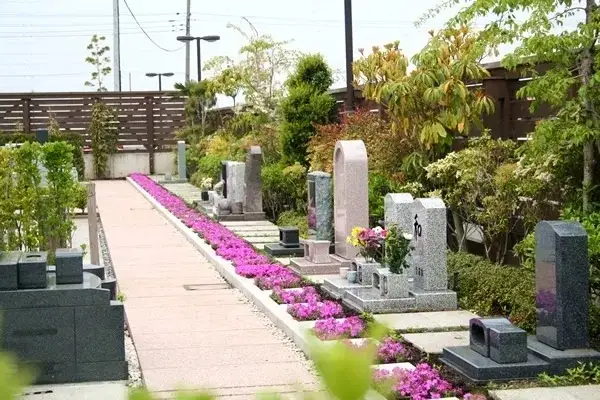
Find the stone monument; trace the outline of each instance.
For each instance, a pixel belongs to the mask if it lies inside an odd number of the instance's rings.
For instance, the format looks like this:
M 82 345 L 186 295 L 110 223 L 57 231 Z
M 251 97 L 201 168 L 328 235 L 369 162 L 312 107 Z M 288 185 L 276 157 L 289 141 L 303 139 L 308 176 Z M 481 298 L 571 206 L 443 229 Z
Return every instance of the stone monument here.
M 178 173 L 178 181 L 187 181 L 187 176 L 186 153 L 186 145 L 185 141 L 178 141 L 177 144 L 178 153 L 177 157 Z
M 358 249 L 348 244 L 346 240 L 355 226 L 368 227 L 368 160 L 365 144 L 360 140 L 353 140 L 349 141 L 337 141 L 334 152 L 334 210 L 335 232 L 335 254 L 329 255 L 330 240 L 303 240 L 305 258 L 292 259 L 289 267 L 299 275 L 316 274 L 335 274 L 340 272 L 340 268 L 349 268 L 352 262 L 358 253 Z M 315 201 L 317 196 L 316 179 L 315 181 Z
M 446 207 L 440 198 L 428 198 L 416 199 L 411 206 L 409 194 L 392 194 L 386 196 L 386 226 L 394 224 L 403 232 L 412 234 L 412 244 L 414 248 L 410 256 L 410 268 L 401 274 L 393 274 L 385 268 L 368 270 L 372 275 L 371 285 L 367 287 L 348 287 L 342 296 L 344 304 L 362 312 L 387 313 L 406 311 L 432 311 L 453 310 L 457 308 L 457 294 L 447 289 L 446 240 Z M 413 277 L 412 283 L 409 279 L 411 269 Z
M 526 333 L 502 318 L 473 319 L 470 328 L 470 346 L 449 347 L 443 349 L 442 361 L 472 381 L 479 382 L 533 378 L 543 372 L 550 374 L 563 374 L 567 369 L 575 367 L 581 362 L 600 361 L 600 353 L 589 348 L 589 275 L 587 253 L 587 235 L 582 225 L 577 222 L 565 221 L 541 221 L 536 227 L 536 306 L 537 320 L 536 335 L 524 338 Z
M 116 301 L 116 280 L 103 280 L 104 270 L 100 266 L 83 266 L 81 249 L 58 249 L 56 267 L 47 267 L 47 253 L 0 252 L 0 307 L 3 311 L 0 341 L 4 350 L 14 353 L 23 362 L 34 367 L 38 373 L 36 384 L 55 383 L 125 380 L 128 376 L 124 345 L 124 313 L 123 304 Z
M 275 256 L 298 256 L 302 257 L 304 254 L 304 247 L 301 243 L 300 239 L 299 230 L 297 227 L 279 227 L 279 237 L 280 239 L 278 243 L 265 244 L 264 249 L 266 253 Z
M 331 179 L 331 174 L 319 171 L 308 173 L 307 185 L 308 183 L 308 218 L 309 232 L 315 235 L 315 239 L 320 240 L 331 240 L 332 232 L 333 228 L 332 223 L 332 202 Z
M 253 146 L 248 150 L 246 163 L 229 161 L 226 165 L 225 172 L 226 177 L 225 182 L 227 197 L 227 201 L 231 208 L 231 214 L 217 213 L 217 219 L 224 221 L 257 221 L 265 219 L 265 214 L 263 210 L 262 197 L 262 152 L 260 146 Z

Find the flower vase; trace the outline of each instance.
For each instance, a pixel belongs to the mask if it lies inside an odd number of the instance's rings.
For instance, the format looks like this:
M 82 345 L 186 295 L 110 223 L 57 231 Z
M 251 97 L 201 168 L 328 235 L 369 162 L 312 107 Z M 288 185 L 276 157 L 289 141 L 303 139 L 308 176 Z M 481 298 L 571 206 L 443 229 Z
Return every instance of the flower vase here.
M 368 286 L 372 285 L 372 279 L 373 273 L 382 266 L 378 263 L 371 260 L 367 261 L 366 259 L 356 258 L 353 262 L 355 269 L 357 273 L 357 284 Z
M 380 296 L 384 298 L 393 299 L 409 297 L 409 286 L 408 275 L 405 270 L 402 274 L 393 273 L 388 270 L 379 270 L 379 278 Z

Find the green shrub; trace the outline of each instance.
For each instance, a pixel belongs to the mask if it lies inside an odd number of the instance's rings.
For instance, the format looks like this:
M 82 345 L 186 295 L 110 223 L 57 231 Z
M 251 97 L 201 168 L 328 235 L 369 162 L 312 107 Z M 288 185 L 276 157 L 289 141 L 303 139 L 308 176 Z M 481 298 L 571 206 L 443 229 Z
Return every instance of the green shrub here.
M 85 167 L 83 155 L 83 144 L 84 142 L 81 134 L 67 131 L 61 131 L 59 134 L 53 133 L 49 135 L 49 142 L 56 142 L 63 141 L 68 143 L 73 147 L 72 151 L 73 157 L 73 165 L 77 170 L 80 181 L 83 180 L 85 175 Z M 9 143 L 23 143 L 36 141 L 34 133 L 8 133 L 0 132 L 0 146 L 3 146 Z
M 198 168 L 196 172 L 204 177 L 210 177 L 213 181 L 217 182 L 220 178 L 221 174 L 221 162 L 224 160 L 219 156 L 217 156 L 208 154 L 199 159 L 198 164 Z
M 369 173 L 369 219 L 371 227 L 376 225 L 379 221 L 384 219 L 384 199 L 387 193 L 395 193 L 399 192 L 396 190 L 398 185 L 382 174 L 376 173 Z
M 277 220 L 277 226 L 293 226 L 298 228 L 301 238 L 308 238 L 308 222 L 306 213 L 301 212 L 297 211 L 290 210 L 282 212 Z
M 307 151 L 309 141 L 315 135 L 316 129 L 314 124 L 325 124 L 333 120 L 335 116 L 335 99 L 326 92 L 333 81 L 332 72 L 321 54 L 305 56 L 299 60 L 296 70 L 289 78 L 286 83 L 290 94 L 281 102 L 281 113 L 283 117 L 283 122 L 281 126 L 282 132 L 281 138 L 284 157 L 290 163 L 298 162 L 308 167 L 309 163 Z
M 576 367 L 567 370 L 564 375 L 556 376 L 557 375 L 552 376 L 546 373 L 545 372 L 539 375 L 538 380 L 545 386 L 564 386 L 587 385 L 593 384 L 597 385 L 600 384 L 600 363 L 593 363 L 581 363 Z
M 75 188 L 74 195 L 72 199 L 73 203 L 72 206 L 75 208 L 80 209 L 82 213 L 84 212 L 88 202 L 88 190 L 87 185 L 83 184 L 78 184 Z
M 263 205 L 267 214 L 272 220 L 276 221 L 281 213 L 287 210 L 294 211 L 305 212 L 307 199 L 306 170 L 301 164 L 295 164 L 290 166 L 286 166 L 282 164 L 271 164 L 263 167 L 262 174 Z
M 469 309 L 482 316 L 505 315 L 516 325 L 530 332 L 534 330 L 536 325 L 535 304 L 535 274 L 523 268 L 508 266 L 501 266 L 476 255 L 461 252 L 459 253 L 450 253 L 448 257 L 448 271 L 450 276 L 457 274 L 457 289 L 460 308 Z

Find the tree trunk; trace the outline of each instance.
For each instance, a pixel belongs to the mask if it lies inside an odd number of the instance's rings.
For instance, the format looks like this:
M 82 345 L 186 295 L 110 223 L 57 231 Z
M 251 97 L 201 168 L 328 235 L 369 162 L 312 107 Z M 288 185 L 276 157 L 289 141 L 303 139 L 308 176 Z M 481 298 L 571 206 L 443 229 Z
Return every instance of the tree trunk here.
M 583 155 L 583 187 L 582 198 L 583 212 L 586 214 L 591 212 L 592 203 L 590 190 L 594 183 L 594 173 L 595 157 L 594 140 L 590 139 L 584 144 Z M 584 86 L 589 86 L 591 78 L 594 60 L 594 56 L 592 50 L 595 45 L 595 39 L 593 44 L 583 50 L 580 70 L 582 81 Z M 593 14 L 596 7 L 596 0 L 586 0 L 586 5 L 585 9 L 586 17 L 586 25 L 592 24 Z M 597 117 L 594 108 L 593 100 L 588 98 L 584 99 L 588 112 L 589 117 L 592 119 L 594 128 L 599 126 Z

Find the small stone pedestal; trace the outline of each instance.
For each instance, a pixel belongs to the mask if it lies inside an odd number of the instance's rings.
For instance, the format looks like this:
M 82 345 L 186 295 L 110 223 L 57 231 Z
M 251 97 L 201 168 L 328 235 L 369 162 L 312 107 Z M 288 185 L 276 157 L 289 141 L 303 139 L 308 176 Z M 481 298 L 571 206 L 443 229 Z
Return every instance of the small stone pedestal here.
M 364 259 L 360 258 L 356 258 L 352 263 L 347 272 L 354 272 L 357 278 L 357 282 L 353 282 L 347 277 L 353 275 L 342 275 L 342 270 L 345 270 L 349 268 L 340 268 L 340 276 L 325 279 L 321 287 L 328 295 L 338 300 L 342 299 L 345 292 L 354 290 L 371 288 L 373 270 L 374 272 L 381 265 L 378 263 L 366 263 Z
M 295 258 L 290 260 L 290 268 L 296 273 L 302 276 L 307 275 L 330 274 L 337 274 L 342 266 L 342 262 L 337 262 L 329 255 L 330 242 L 325 240 L 301 240 L 304 248 L 304 258 Z
M 279 227 L 279 242 L 277 243 L 266 244 L 264 247 L 264 251 L 273 256 L 286 256 L 290 255 L 297 256 L 304 256 L 304 246 L 300 244 L 299 231 L 297 227 Z

